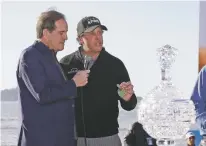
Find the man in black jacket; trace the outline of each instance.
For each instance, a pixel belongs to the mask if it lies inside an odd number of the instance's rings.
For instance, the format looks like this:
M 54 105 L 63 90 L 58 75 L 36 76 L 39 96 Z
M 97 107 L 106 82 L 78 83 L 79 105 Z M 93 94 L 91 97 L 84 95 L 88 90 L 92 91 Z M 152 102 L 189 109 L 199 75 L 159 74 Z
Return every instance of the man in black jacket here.
M 118 133 L 118 116 L 119 112 L 118 105 L 119 100 L 122 108 L 129 111 L 135 108 L 137 101 L 136 97 L 133 90 L 133 86 L 130 81 L 128 73 L 122 61 L 114 56 L 107 52 L 103 46 L 103 37 L 102 35 L 104 30 L 107 30 L 107 27 L 101 24 L 99 19 L 95 17 L 92 16 L 81 19 L 77 26 L 77 39 L 80 45 L 79 49 L 75 52 L 62 58 L 60 62 L 64 71 L 67 75 L 69 79 L 73 77 L 73 75 L 76 71 L 88 68 L 90 69 L 90 73 L 87 86 L 78 89 L 78 96 L 75 101 L 76 121 L 76 129 L 78 138 L 77 143 L 78 146 L 121 146 L 121 142 Z

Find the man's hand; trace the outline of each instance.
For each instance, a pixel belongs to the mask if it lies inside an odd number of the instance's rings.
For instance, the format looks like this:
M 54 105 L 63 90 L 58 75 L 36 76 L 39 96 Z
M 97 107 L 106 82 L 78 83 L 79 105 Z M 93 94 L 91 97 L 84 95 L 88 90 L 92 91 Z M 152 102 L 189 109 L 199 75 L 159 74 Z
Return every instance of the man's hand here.
M 119 85 L 118 86 L 118 87 L 121 91 L 122 89 L 124 93 L 122 98 L 126 101 L 129 101 L 134 93 L 133 86 L 131 83 L 132 82 L 123 82 Z
M 75 83 L 77 87 L 85 86 L 88 82 L 88 78 L 90 70 L 85 70 L 81 71 L 78 71 L 74 77 L 72 79 Z

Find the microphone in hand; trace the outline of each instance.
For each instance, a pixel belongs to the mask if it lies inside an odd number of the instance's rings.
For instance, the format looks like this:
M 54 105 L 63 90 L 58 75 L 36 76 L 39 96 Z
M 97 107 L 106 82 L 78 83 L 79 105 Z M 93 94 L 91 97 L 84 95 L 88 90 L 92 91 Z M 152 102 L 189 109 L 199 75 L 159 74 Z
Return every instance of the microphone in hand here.
M 83 71 L 78 71 L 72 79 L 75 83 L 77 87 L 81 87 L 86 85 L 88 82 L 88 78 L 90 70 L 81 70 Z

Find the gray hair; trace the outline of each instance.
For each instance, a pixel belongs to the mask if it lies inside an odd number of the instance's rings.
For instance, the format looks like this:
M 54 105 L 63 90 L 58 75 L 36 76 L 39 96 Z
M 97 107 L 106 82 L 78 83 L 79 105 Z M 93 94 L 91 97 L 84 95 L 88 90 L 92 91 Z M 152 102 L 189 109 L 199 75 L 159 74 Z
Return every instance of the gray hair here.
M 64 19 L 65 21 L 65 15 L 55 10 L 49 10 L 45 12 L 42 12 L 38 19 L 36 27 L 37 38 L 40 39 L 38 38 L 42 38 L 43 34 L 43 30 L 46 29 L 50 31 L 48 32 L 51 32 L 56 28 L 55 23 L 57 21 L 61 19 Z

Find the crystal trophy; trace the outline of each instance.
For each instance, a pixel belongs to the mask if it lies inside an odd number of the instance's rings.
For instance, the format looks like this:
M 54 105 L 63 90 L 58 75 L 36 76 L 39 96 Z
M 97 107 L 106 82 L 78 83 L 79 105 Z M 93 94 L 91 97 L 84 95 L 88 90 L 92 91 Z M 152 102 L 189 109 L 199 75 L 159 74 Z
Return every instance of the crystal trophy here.
M 195 123 L 195 108 L 193 103 L 188 97 L 184 97 L 183 93 L 177 88 L 175 86 L 172 82 L 172 78 L 170 74 L 170 70 L 171 66 L 175 59 L 178 53 L 177 49 L 168 45 L 166 45 L 157 49 L 158 59 L 160 63 L 161 73 L 161 80 L 160 84 L 154 87 L 142 100 L 138 108 L 138 121 L 142 124 L 144 128 L 150 136 L 157 139 L 157 146 L 175 146 L 175 140 L 183 138 L 190 128 L 191 124 Z

